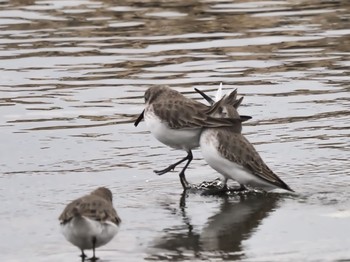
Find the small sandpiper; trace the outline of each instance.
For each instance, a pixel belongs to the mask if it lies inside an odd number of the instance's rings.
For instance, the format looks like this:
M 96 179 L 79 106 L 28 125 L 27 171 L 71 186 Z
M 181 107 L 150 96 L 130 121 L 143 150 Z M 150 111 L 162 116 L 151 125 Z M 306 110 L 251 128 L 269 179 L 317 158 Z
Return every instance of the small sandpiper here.
M 290 191 L 294 191 L 285 183 L 267 166 L 253 146 L 241 133 L 242 127 L 240 122 L 234 126 L 213 128 L 205 128 L 201 134 L 200 143 L 202 154 L 206 162 L 214 169 L 223 175 L 225 178 L 223 190 L 227 190 L 227 180 L 232 179 L 236 181 L 241 185 L 240 190 L 245 190 L 247 186 L 262 189 L 268 191 L 277 188 L 281 188 Z M 237 118 L 238 112 L 236 110 L 243 98 L 236 100 L 236 90 L 228 96 L 221 99 L 221 106 L 215 109 L 229 117 Z M 210 97 L 209 99 L 202 94 L 210 103 Z M 201 93 L 200 91 L 196 90 L 197 92 Z
M 187 160 L 187 162 L 179 174 L 181 183 L 184 189 L 191 187 L 185 177 L 185 171 L 193 158 L 191 150 L 199 146 L 199 141 L 200 135 L 204 127 L 211 128 L 236 126 L 242 122 L 251 118 L 247 116 L 241 116 L 237 119 L 232 118 L 218 117 L 213 113 L 220 104 L 215 104 L 211 107 L 184 96 L 179 92 L 164 86 L 155 86 L 148 89 L 144 94 L 146 106 L 144 110 L 135 122 L 136 127 L 144 117 L 147 126 L 156 139 L 164 144 L 176 149 L 181 149 L 187 151 L 187 156 L 175 163 L 162 170 L 155 171 L 156 174 L 161 175 L 173 170 L 179 164 Z
M 83 262 L 86 257 L 84 250 L 89 249 L 93 249 L 93 256 L 90 260 L 95 261 L 98 259 L 95 255 L 95 249 L 106 244 L 117 234 L 121 221 L 116 211 L 113 206 L 112 199 L 112 194 L 110 190 L 104 187 L 100 187 L 89 194 L 75 200 L 68 204 L 62 213 L 59 218 L 63 235 L 69 242 L 78 247 L 81 251 L 81 257 Z

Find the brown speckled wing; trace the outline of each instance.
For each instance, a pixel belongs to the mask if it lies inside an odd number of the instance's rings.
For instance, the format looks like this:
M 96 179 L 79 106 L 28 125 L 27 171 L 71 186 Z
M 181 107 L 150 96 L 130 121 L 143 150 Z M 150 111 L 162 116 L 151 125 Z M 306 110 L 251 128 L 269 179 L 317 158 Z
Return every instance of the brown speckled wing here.
M 210 116 L 208 112 L 209 112 L 210 107 L 203 104 L 190 99 L 186 99 L 177 100 L 175 99 L 171 101 L 166 100 L 155 103 L 153 103 L 153 110 L 156 115 L 161 119 L 165 119 L 170 128 L 177 129 L 188 128 L 215 127 L 219 127 L 236 125 L 240 125 L 241 121 L 236 119 L 222 118 L 215 118 Z
M 259 177 L 264 180 L 283 188 L 290 190 L 290 188 L 276 175 L 271 170 L 264 162 L 258 153 L 253 146 L 242 134 L 236 133 L 231 130 L 227 128 L 218 129 L 219 151 L 222 156 L 231 161 L 237 163 L 241 165 L 253 174 Z
M 81 198 L 75 200 L 69 204 L 67 206 L 59 218 L 60 222 L 64 224 L 68 222 L 75 216 L 84 216 L 101 222 L 105 221 L 109 221 L 119 225 L 121 221 L 111 203 L 104 199 L 100 197 L 91 195 L 88 195 Z

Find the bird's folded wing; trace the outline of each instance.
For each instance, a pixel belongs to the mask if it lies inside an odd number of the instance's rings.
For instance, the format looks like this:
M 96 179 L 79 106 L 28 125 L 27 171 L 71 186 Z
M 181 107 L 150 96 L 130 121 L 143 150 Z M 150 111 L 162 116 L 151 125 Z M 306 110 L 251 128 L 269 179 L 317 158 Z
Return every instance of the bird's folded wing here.
M 231 161 L 239 164 L 253 174 L 271 183 L 279 183 L 280 180 L 278 176 L 274 174 L 268 166 L 264 162 L 258 153 L 250 142 L 241 134 L 234 133 L 229 130 L 220 130 L 218 134 L 220 147 L 219 152 L 227 159 Z
M 69 204 L 65 209 L 59 218 L 62 224 L 69 222 L 73 218 L 78 216 L 82 216 L 87 217 L 94 220 L 103 222 L 106 221 L 110 221 L 118 225 L 121 221 L 111 203 L 102 198 L 98 198 L 90 196 L 86 196 L 73 201 Z
M 174 101 L 170 103 L 165 102 L 161 102 L 153 104 L 153 109 L 155 113 L 159 118 L 164 120 L 169 127 L 173 129 L 178 129 L 210 127 L 220 127 L 236 125 L 240 125 L 241 123 L 240 119 L 220 118 L 216 118 L 209 115 L 210 112 L 209 107 L 203 104 L 192 101 L 182 100 Z

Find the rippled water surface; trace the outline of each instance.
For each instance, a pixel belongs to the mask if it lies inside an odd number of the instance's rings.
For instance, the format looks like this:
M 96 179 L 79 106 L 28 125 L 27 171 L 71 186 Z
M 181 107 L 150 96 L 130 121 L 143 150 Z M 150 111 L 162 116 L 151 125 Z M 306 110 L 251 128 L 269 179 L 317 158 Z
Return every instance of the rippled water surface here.
M 231 1 L 227 0 L 175 1 L 46 0 L 0 0 L 0 236 L 0 257 L 2 261 L 79 261 L 79 250 L 67 242 L 60 233 L 58 216 L 69 201 L 81 196 L 102 185 L 108 186 L 113 192 L 117 209 L 123 221 L 121 231 L 112 242 L 96 251 L 102 261 L 339 261 L 350 261 L 350 84 L 350 2 L 346 0 Z M 282 192 L 233 196 L 226 198 L 193 194 L 183 195 L 177 172 L 158 177 L 151 170 L 163 168 L 184 156 L 185 152 L 173 150 L 161 144 L 148 133 L 144 123 L 135 128 L 132 122 L 143 108 L 143 92 L 152 85 L 168 85 L 189 97 L 201 99 L 192 88 L 197 87 L 213 95 L 221 81 L 226 91 L 238 88 L 238 94 L 246 96 L 240 112 L 254 117 L 244 125 L 244 133 L 254 145 L 271 168 L 298 193 L 293 195 Z M 186 177 L 194 184 L 221 176 L 205 164 L 197 149 Z

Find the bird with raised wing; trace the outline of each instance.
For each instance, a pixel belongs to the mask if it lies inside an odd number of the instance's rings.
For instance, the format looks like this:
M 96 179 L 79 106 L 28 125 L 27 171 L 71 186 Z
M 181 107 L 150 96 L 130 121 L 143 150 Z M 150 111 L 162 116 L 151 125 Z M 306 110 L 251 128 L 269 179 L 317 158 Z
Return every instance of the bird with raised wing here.
M 155 86 L 150 88 L 146 91 L 144 96 L 146 105 L 144 110 L 135 122 L 135 127 L 144 118 L 148 128 L 157 140 L 170 147 L 177 149 L 185 150 L 188 154 L 184 158 L 162 170 L 155 171 L 156 174 L 161 175 L 173 170 L 176 166 L 183 162 L 187 161 L 185 165 L 179 174 L 181 183 L 184 189 L 190 188 L 185 176 L 185 171 L 189 165 L 193 158 L 192 149 L 199 147 L 199 139 L 203 128 L 227 127 L 240 125 L 242 121 L 246 121 L 252 117 L 246 116 L 241 116 L 236 119 L 232 118 L 218 117 L 213 113 L 220 104 L 216 104 L 208 106 L 192 99 L 186 97 L 179 92 L 164 86 Z

